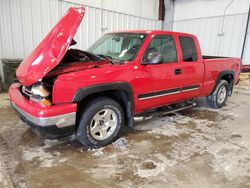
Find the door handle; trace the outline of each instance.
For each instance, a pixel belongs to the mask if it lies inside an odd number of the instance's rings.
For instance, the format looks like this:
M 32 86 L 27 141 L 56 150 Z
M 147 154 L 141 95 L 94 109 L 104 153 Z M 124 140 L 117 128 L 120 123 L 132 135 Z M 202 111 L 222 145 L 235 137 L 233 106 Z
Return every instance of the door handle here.
M 182 70 L 180 69 L 175 69 L 175 75 L 177 75 L 182 74 Z

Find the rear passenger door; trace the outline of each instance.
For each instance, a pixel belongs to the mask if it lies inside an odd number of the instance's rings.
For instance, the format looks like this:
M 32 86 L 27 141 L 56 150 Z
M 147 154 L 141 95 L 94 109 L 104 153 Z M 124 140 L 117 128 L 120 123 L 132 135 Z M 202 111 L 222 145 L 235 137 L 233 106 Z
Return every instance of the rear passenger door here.
M 196 38 L 189 35 L 179 35 L 178 38 L 178 42 L 180 54 L 180 58 L 179 63 L 177 69 L 179 69 L 182 80 L 182 86 L 181 99 L 184 100 L 193 98 L 199 96 L 201 89 L 203 81 L 204 67 L 200 52 L 198 40 Z

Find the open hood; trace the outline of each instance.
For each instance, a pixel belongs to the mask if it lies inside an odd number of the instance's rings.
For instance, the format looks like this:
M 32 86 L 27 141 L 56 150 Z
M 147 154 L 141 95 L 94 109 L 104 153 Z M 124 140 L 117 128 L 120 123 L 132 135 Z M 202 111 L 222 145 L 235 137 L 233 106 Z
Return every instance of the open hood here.
M 71 43 L 76 32 L 81 22 L 84 15 L 85 11 L 84 7 L 71 7 L 66 13 L 59 21 L 54 27 L 41 42 L 31 53 L 31 54 L 24 59 L 21 63 L 16 72 L 16 75 L 19 81 L 24 85 L 29 86 L 40 80 L 50 72 L 54 67 L 58 65 L 64 56 Z

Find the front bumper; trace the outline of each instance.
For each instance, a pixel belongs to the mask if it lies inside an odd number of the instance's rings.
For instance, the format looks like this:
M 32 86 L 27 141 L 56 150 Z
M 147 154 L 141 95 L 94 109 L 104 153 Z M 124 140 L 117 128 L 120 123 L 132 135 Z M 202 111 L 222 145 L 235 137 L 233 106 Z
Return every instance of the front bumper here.
M 21 86 L 18 84 L 13 84 L 9 90 L 10 101 L 11 105 L 21 119 L 30 126 L 30 127 L 39 131 L 47 136 L 52 137 L 64 136 L 71 135 L 74 131 L 75 127 L 76 115 L 76 104 L 67 104 L 55 105 L 48 107 L 43 107 L 36 103 L 25 98 L 21 93 L 19 87 Z

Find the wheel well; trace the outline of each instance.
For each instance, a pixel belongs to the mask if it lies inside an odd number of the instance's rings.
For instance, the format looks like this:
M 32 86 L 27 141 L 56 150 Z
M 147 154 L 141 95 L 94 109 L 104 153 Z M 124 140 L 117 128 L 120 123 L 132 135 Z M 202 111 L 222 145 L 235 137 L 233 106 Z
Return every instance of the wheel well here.
M 106 97 L 110 98 L 114 100 L 120 104 L 123 110 L 125 118 L 125 125 L 128 126 L 132 126 L 133 124 L 133 102 L 128 92 L 124 90 L 110 90 L 108 91 L 104 91 L 91 94 L 85 97 L 79 102 L 77 103 L 76 120 L 76 131 L 77 129 L 81 115 L 81 114 L 85 109 L 86 105 L 92 100 L 99 97 Z
M 220 80 L 226 80 L 229 84 L 230 88 L 228 89 L 230 89 L 229 96 L 231 96 L 234 84 L 234 72 L 232 71 L 225 71 L 221 72 L 218 76 L 213 89 L 210 94 L 211 95 L 213 94 L 216 88 L 219 83 Z
M 228 71 L 220 73 L 220 75 L 219 75 L 213 90 L 212 90 L 211 94 L 214 92 L 220 80 L 226 80 L 228 83 L 230 88 L 229 89 L 229 96 L 233 95 L 232 94 L 234 83 L 234 72 L 232 71 Z
M 234 78 L 233 74 L 226 74 L 222 76 L 221 79 L 226 80 L 229 84 L 230 86 L 233 82 Z

